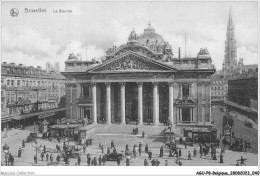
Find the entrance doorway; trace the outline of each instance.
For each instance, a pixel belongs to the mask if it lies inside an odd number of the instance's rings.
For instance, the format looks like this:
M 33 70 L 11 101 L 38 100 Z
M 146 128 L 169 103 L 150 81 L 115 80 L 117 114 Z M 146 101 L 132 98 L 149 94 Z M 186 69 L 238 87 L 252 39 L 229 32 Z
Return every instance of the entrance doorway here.
M 130 114 L 131 112 L 130 117 L 130 121 L 132 121 L 136 122 L 138 118 L 137 119 L 138 113 L 138 103 L 136 99 L 132 99 L 131 102 L 131 107 Z
M 85 108 L 84 114 L 84 118 L 87 118 L 89 122 L 90 119 L 91 121 L 91 110 L 87 108 Z

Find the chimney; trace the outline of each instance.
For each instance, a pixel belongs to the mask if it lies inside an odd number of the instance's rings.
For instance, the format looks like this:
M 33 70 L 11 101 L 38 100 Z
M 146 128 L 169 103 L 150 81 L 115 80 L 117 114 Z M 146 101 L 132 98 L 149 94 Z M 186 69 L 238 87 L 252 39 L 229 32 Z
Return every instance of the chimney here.
M 179 51 L 178 58 L 181 58 L 181 47 L 179 47 Z
M 11 65 L 15 65 L 15 63 L 13 62 L 11 63 L 9 64 Z
M 23 66 L 23 64 L 19 64 L 19 66 Z
M 3 64 L 7 64 L 7 62 L 3 62 Z

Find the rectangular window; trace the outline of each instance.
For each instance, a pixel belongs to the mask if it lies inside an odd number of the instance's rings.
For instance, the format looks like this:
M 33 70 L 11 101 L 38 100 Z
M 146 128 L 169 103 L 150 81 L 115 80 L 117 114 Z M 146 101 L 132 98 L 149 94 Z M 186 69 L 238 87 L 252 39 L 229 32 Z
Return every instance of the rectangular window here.
M 89 86 L 83 86 L 83 97 L 85 98 L 89 98 L 90 94 L 90 91 Z
M 67 66 L 72 67 L 73 67 L 73 63 L 67 63 Z
M 77 63 L 77 66 L 81 66 L 81 63 Z
M 182 86 L 182 90 L 183 98 L 187 98 L 191 95 L 189 95 L 190 91 L 189 85 L 187 84 L 183 84 Z
M 14 86 L 14 80 L 11 80 L 11 86 Z
M 190 122 L 191 120 L 191 112 L 190 108 L 182 108 L 182 122 L 186 123 L 184 122 Z
M 10 86 L 10 80 L 7 80 L 7 86 Z
M 17 87 L 20 87 L 20 80 L 17 80 Z

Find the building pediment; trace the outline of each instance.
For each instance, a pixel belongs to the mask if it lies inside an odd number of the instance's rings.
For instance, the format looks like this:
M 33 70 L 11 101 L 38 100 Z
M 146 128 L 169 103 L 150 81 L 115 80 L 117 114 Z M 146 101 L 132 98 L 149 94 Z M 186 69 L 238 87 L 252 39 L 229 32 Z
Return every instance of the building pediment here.
M 150 59 L 137 53 L 130 51 L 127 52 L 119 56 L 112 59 L 108 60 L 100 65 L 88 71 L 89 73 L 104 72 L 149 72 L 156 71 L 169 72 L 167 71 L 173 72 L 177 70 L 173 68 L 157 61 L 152 59 Z

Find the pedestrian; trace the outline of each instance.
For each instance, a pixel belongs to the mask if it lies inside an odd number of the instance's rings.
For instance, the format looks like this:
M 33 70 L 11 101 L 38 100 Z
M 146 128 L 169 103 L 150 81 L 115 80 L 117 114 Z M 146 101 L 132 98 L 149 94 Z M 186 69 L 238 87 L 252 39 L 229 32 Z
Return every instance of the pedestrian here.
M 18 157 L 21 157 L 22 151 L 22 149 L 20 147 L 18 150 Z
M 184 143 L 185 149 L 187 149 L 187 145 L 185 140 L 183 143 Z
M 129 150 L 129 147 L 127 143 L 125 149 L 125 150 Z
M 86 146 L 87 145 L 83 144 L 83 151 L 85 154 L 86 150 Z
M 102 165 L 102 161 L 101 154 L 98 159 L 99 165 L 100 167 Z
M 220 156 L 220 163 L 224 163 L 223 160 L 223 153 L 221 153 Z
M 163 146 L 161 146 L 160 149 L 160 157 L 163 157 L 164 153 L 163 155 Z
M 139 149 L 142 149 L 142 144 L 143 143 L 139 142 Z
M 106 157 L 104 155 L 102 158 L 103 165 L 105 165 L 106 159 Z
M 129 159 L 126 159 L 126 166 L 130 166 L 130 162 Z
M 111 149 L 114 148 L 114 141 L 112 139 L 111 144 Z
M 219 146 L 220 140 L 218 139 L 216 140 L 217 148 L 219 148 Z
M 156 166 L 159 166 L 160 164 L 159 160 L 157 158 L 156 160 Z
M 47 152 L 46 157 L 46 162 L 48 162 L 49 158 L 49 154 Z
M 156 161 L 154 159 L 151 161 L 151 165 L 154 166 L 156 165 Z
M 61 139 L 59 135 L 57 138 L 58 143 L 60 143 L 60 139 Z
M 102 145 L 100 141 L 99 146 L 99 148 L 100 150 Z
M 188 160 L 191 160 L 191 153 L 192 152 L 188 151 Z
M 22 143 L 22 147 L 25 148 L 25 142 L 23 138 Z
M 136 151 L 134 146 L 133 149 L 133 157 L 136 158 Z
M 91 160 L 91 166 L 94 166 L 94 160 Z
M 110 154 L 110 148 L 108 146 L 107 150 L 107 154 Z
M 220 132 L 220 140 L 222 136 L 222 135 Z
M 247 143 L 248 142 L 244 141 L 244 154 L 247 154 Z
M 146 159 L 144 161 L 144 166 L 148 166 L 148 163 Z
M 93 139 L 90 137 L 89 139 L 90 145 L 92 145 Z
M 148 154 L 150 161 L 152 157 L 152 153 L 151 150 L 149 150 Z
M 200 151 L 200 156 L 202 159 L 203 150 L 201 146 Z
M 121 157 L 117 157 L 117 165 L 120 166 L 121 159 L 119 158 Z
M 141 156 L 141 154 L 142 148 L 139 148 L 139 156 Z
M 44 152 L 41 152 L 41 155 L 40 155 L 42 159 L 42 162 L 44 157 Z
M 61 162 L 60 161 L 60 155 L 58 154 L 56 158 L 57 163 Z
M 180 148 L 179 150 L 179 157 L 183 156 L 182 155 L 182 152 Z
M 37 158 L 35 154 L 34 157 L 34 164 L 37 164 Z
M 81 162 L 81 158 L 79 154 L 78 153 L 77 162 L 79 166 Z
M 243 165 L 245 165 L 245 160 L 247 159 L 244 159 L 241 155 L 240 163 L 241 167 Z
M 51 153 L 50 157 L 50 161 L 52 164 L 53 160 L 53 155 Z
M 181 136 L 179 139 L 180 144 L 182 144 L 183 140 Z
M 142 134 L 142 138 L 146 137 L 145 136 L 145 132 L 143 130 Z
M 173 153 L 171 148 L 168 156 L 170 157 L 173 157 Z
M 14 164 L 14 158 L 10 152 L 9 157 L 9 161 L 11 166 L 15 165 Z
M 166 159 L 164 165 L 167 166 L 168 166 L 168 161 Z
M 193 154 L 195 158 L 197 154 L 197 152 L 196 147 L 195 149 L 194 147 Z
M 91 163 L 91 158 L 89 152 L 87 155 L 87 163 L 89 167 Z
M 46 146 L 44 144 L 43 149 L 44 153 L 46 153 Z
M 148 144 L 146 142 L 145 149 L 145 153 L 148 153 Z
M 101 145 L 101 150 L 103 154 L 104 152 L 104 147 L 105 146 Z

